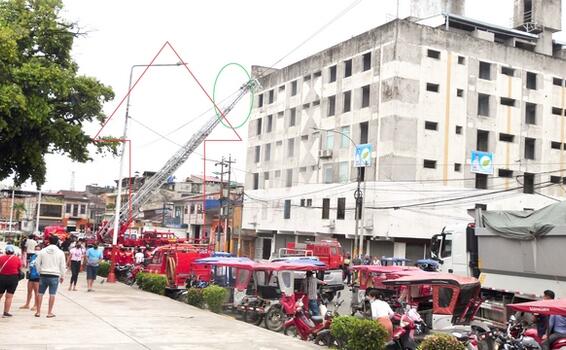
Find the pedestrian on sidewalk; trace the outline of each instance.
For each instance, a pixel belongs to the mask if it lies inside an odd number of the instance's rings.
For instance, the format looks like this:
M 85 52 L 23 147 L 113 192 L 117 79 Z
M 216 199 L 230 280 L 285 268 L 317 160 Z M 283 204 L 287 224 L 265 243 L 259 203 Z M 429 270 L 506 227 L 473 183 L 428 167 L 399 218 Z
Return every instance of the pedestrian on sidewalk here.
M 40 277 L 39 272 L 36 265 L 37 255 L 41 250 L 41 245 L 37 244 L 34 248 L 34 253 L 27 256 L 31 255 L 31 259 L 28 264 L 28 272 L 26 273 L 28 282 L 27 285 L 27 296 L 25 305 L 21 306 L 20 309 L 30 309 L 30 303 L 33 296 L 34 305 L 31 310 L 36 312 L 37 306 L 37 301 Z
M 56 316 L 53 313 L 53 308 L 59 283 L 63 283 L 66 270 L 65 255 L 61 249 L 57 245 L 59 240 L 57 236 L 54 235 L 49 237 L 49 245 L 37 254 L 36 263 L 36 267 L 40 273 L 39 292 L 36 302 L 37 308 L 35 317 L 40 317 L 43 297 L 44 293 L 49 289 L 49 301 L 47 318 L 52 318 Z
M 33 256 L 34 258 L 36 253 L 36 247 L 39 243 L 35 240 L 35 236 L 32 234 L 30 234 L 27 239 L 25 243 L 26 259 L 26 268 L 29 264 L 29 263 Z
M 69 290 L 77 291 L 76 286 L 78 280 L 78 276 L 80 272 L 81 266 L 84 260 L 85 253 L 86 253 L 80 242 L 77 242 L 74 247 L 70 249 L 69 256 L 67 263 L 68 268 L 70 267 L 72 275 L 70 281 Z
M 0 256 L 0 300 L 5 292 L 6 294 L 4 305 L 3 317 L 11 317 L 10 310 L 14 294 L 17 288 L 21 266 L 22 266 L 20 259 L 15 254 L 15 248 L 11 245 L 6 245 L 5 250 L 5 255 Z
M 134 257 L 135 259 L 135 264 L 140 265 L 142 265 L 145 261 L 145 257 L 141 249 L 141 248 L 138 247 L 137 250 L 137 252 Z
M 100 261 L 102 258 L 102 253 L 98 249 L 97 243 L 95 243 L 86 251 L 87 267 L 87 292 L 93 292 L 93 284 L 96 279 L 97 272 L 99 265 Z

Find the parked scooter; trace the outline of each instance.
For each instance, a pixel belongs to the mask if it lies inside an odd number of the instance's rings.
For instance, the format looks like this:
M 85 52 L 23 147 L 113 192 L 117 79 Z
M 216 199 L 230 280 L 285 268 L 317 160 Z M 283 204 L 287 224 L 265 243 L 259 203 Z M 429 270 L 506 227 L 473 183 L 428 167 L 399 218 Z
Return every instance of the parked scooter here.
M 128 285 L 133 285 L 135 281 L 134 269 L 134 265 L 132 264 L 126 264 L 124 265 L 116 265 L 115 268 L 115 273 L 118 280 Z
M 388 350 L 414 350 L 418 347 L 412 336 L 412 332 L 413 332 L 415 328 L 415 324 L 413 320 L 406 314 L 402 315 L 396 314 L 396 317 L 399 317 L 399 325 L 394 329 L 392 339 L 386 344 L 385 349 Z
M 510 350 L 541 350 L 542 348 L 543 339 L 539 337 L 536 329 L 532 328 L 525 329 L 522 323 L 518 321 L 514 315 L 511 315 L 510 319 L 509 319 L 505 333 L 500 332 L 496 334 L 496 342 L 500 345 L 499 349 Z M 566 350 L 566 337 L 555 341 L 550 347 L 551 350 Z

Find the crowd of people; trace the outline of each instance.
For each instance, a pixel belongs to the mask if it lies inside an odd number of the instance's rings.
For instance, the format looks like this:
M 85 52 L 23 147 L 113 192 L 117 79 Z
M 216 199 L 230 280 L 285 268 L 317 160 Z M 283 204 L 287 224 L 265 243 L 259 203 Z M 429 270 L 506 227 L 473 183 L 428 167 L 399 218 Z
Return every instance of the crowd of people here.
M 14 295 L 21 280 L 27 279 L 27 294 L 25 304 L 18 309 L 34 311 L 35 317 L 41 317 L 43 299 L 45 293 L 49 293 L 47 312 L 46 317 L 51 318 L 56 317 L 53 311 L 58 288 L 64 281 L 65 275 L 68 269 L 72 272 L 68 288 L 69 291 L 77 291 L 77 283 L 80 272 L 86 269 L 87 275 L 87 292 L 93 292 L 93 284 L 96 279 L 97 270 L 102 259 L 102 253 L 96 244 L 88 246 L 84 240 L 71 237 L 62 242 L 57 235 L 50 236 L 47 242 L 41 242 L 33 234 L 20 241 L 20 255 L 16 254 L 16 247 L 10 243 L 5 246 L 3 255 L 0 255 L 0 299 L 5 295 L 4 302 L 3 317 L 12 317 L 11 308 Z

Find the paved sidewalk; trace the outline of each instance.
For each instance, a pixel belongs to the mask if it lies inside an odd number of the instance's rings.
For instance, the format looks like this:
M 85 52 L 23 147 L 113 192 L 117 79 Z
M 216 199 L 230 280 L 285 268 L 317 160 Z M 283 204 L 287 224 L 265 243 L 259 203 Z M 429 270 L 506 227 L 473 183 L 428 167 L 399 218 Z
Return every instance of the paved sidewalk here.
M 15 295 L 12 310 L 13 318 L 0 318 L 0 349 L 118 349 L 122 350 L 139 349 L 247 349 L 277 349 L 294 350 L 320 348 L 314 345 L 235 320 L 227 316 L 214 314 L 165 297 L 141 291 L 134 287 L 130 287 L 120 283 L 111 284 L 95 282 L 95 292 L 86 293 L 85 273 L 80 274 L 79 291 L 72 292 L 67 290 L 68 277 L 59 291 L 54 310 L 56 318 L 46 319 L 46 307 L 41 318 L 35 318 L 33 311 L 17 309 L 25 302 L 27 280 L 21 282 Z M 43 303 L 47 307 L 47 294 Z

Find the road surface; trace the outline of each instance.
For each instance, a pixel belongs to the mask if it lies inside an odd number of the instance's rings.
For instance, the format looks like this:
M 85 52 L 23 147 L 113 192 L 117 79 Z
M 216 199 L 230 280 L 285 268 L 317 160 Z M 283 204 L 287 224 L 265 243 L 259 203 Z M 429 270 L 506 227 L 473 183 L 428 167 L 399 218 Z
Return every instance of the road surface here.
M 139 349 L 226 349 L 274 349 L 289 350 L 318 349 L 315 345 L 236 320 L 227 316 L 214 314 L 165 297 L 149 293 L 121 284 L 95 283 L 95 292 L 87 293 L 85 285 L 85 273 L 80 273 L 79 291 L 72 292 L 63 287 L 59 289 L 55 307 L 56 318 L 47 319 L 45 309 L 41 318 L 35 318 L 32 311 L 18 309 L 24 302 L 26 290 L 25 281 L 21 281 L 16 292 L 12 309 L 13 318 L 0 318 L 0 350 L 15 349 L 118 349 L 122 350 Z M 64 284 L 67 288 L 68 277 Z M 43 304 L 47 304 L 47 295 Z

